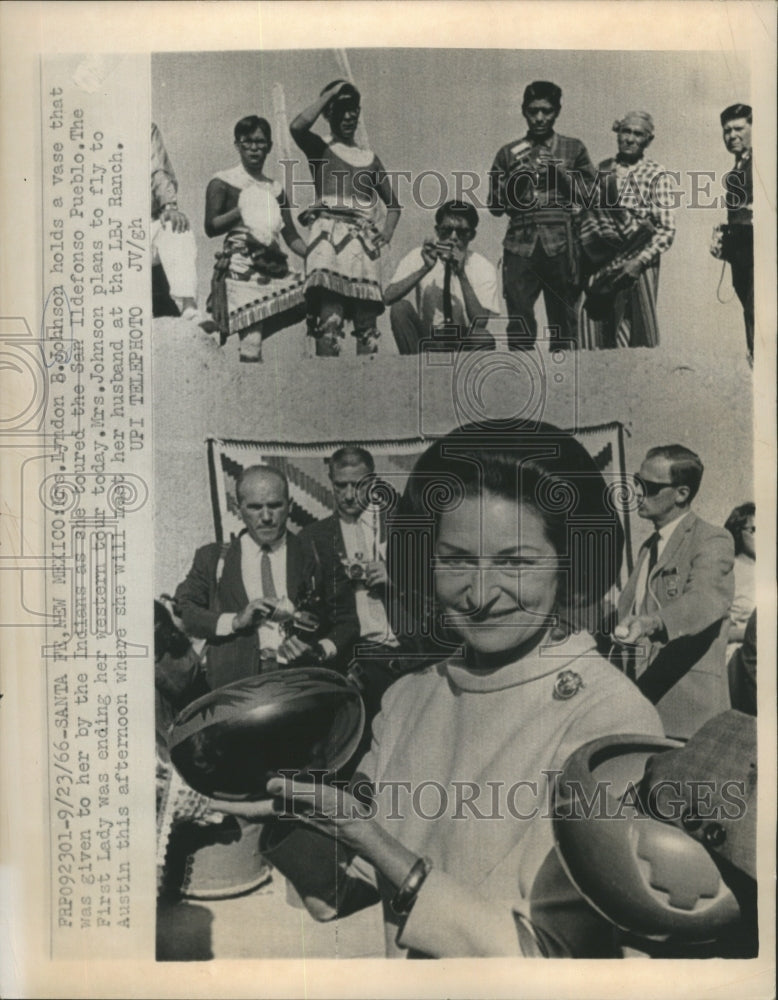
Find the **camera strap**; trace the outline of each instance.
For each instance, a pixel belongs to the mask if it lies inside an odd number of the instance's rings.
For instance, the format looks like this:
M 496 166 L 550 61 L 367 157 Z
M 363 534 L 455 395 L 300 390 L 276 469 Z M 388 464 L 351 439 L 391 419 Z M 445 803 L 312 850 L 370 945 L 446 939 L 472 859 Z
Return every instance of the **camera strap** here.
M 444 323 L 448 326 L 453 325 L 453 307 L 451 289 L 451 260 L 445 261 L 443 292 L 443 301 Z
M 734 297 L 734 289 L 727 299 L 723 299 L 721 296 L 721 288 L 723 283 L 727 262 L 725 259 L 722 263 L 722 268 L 716 292 L 717 300 L 722 304 L 728 304 Z

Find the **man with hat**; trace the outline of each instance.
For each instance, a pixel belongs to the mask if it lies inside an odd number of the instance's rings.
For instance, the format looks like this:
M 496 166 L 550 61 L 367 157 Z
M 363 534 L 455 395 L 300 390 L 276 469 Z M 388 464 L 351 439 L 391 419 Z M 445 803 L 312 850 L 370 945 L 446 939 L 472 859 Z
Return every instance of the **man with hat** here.
M 647 111 L 629 111 L 611 127 L 617 135 L 618 154 L 601 162 L 598 168 L 603 179 L 612 186 L 605 189 L 614 196 L 614 203 L 605 207 L 626 210 L 644 231 L 644 237 L 637 243 L 617 253 L 597 275 L 607 274 L 607 281 L 612 291 L 606 298 L 606 307 L 590 320 L 592 328 L 588 341 L 591 347 L 653 347 L 659 344 L 659 332 L 656 311 L 660 258 L 672 245 L 675 234 L 673 196 L 666 168 L 644 154 L 654 137 L 654 121 Z
M 577 326 L 577 304 L 580 288 L 576 249 L 572 226 L 573 204 L 586 202 L 595 182 L 595 170 L 585 146 L 580 140 L 555 133 L 554 124 L 560 112 L 562 91 L 556 84 L 546 81 L 536 81 L 526 86 L 521 110 L 528 126 L 525 136 L 506 144 L 498 151 L 490 171 L 488 210 L 495 216 L 508 215 L 509 225 L 503 244 L 503 291 L 510 320 L 508 327 L 509 347 L 527 351 L 534 346 L 538 334 L 534 306 L 542 290 L 551 336 L 576 342 Z
M 754 267 L 753 244 L 753 166 L 752 143 L 752 107 L 742 103 L 736 103 L 726 108 L 720 115 L 724 145 L 735 158 L 734 168 L 724 176 L 727 224 L 721 233 L 721 244 L 713 253 L 731 264 L 733 286 L 743 308 L 749 361 L 753 362 L 754 338 Z

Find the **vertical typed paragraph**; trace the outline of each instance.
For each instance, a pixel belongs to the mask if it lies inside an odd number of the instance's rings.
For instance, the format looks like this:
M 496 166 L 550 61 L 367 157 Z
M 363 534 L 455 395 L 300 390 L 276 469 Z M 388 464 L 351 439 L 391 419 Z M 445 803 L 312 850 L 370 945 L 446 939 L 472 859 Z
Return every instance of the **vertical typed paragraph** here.
M 43 222 L 41 349 L 47 384 L 45 469 L 38 492 L 44 511 L 46 550 L 46 640 L 43 651 L 47 680 L 52 893 L 52 945 L 54 953 L 74 955 L 95 947 L 111 955 L 139 922 L 136 901 L 143 893 L 135 859 L 144 848 L 139 804 L 154 793 L 133 760 L 144 755 L 142 718 L 148 713 L 153 667 L 150 627 L 151 596 L 142 563 L 150 532 L 150 417 L 148 405 L 150 298 L 148 103 L 138 99 L 131 59 L 123 61 L 95 88 L 83 87 L 70 59 L 46 62 L 42 92 Z

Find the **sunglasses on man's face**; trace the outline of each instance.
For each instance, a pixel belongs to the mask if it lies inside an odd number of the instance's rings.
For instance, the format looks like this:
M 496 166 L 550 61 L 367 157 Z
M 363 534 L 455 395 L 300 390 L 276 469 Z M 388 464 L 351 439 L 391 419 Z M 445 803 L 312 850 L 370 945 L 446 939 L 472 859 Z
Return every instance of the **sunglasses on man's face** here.
M 674 484 L 667 482 L 658 482 L 649 480 L 642 478 L 638 473 L 632 476 L 636 491 L 646 496 L 655 496 L 664 489 L 669 487 L 673 487 Z
M 442 239 L 450 239 L 453 235 L 464 241 L 470 240 L 474 236 L 474 231 L 468 227 L 464 227 L 445 225 L 440 225 L 435 227 L 436 234 Z

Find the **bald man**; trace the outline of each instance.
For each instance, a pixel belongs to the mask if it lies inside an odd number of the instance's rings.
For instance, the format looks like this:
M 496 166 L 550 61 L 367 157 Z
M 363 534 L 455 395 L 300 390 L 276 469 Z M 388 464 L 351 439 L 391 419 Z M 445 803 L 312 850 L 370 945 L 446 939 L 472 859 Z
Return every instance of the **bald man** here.
M 332 669 L 344 670 L 360 628 L 343 567 L 327 554 L 313 554 L 287 528 L 289 509 L 288 482 L 280 472 L 262 465 L 245 469 L 237 484 L 237 497 L 244 530 L 226 546 L 214 542 L 198 550 L 189 573 L 176 592 L 176 600 L 188 635 L 207 639 L 206 674 L 211 688 L 281 667 L 317 663 Z M 302 600 L 312 601 L 320 626 L 304 639 L 299 634 L 287 635 L 282 621 Z

